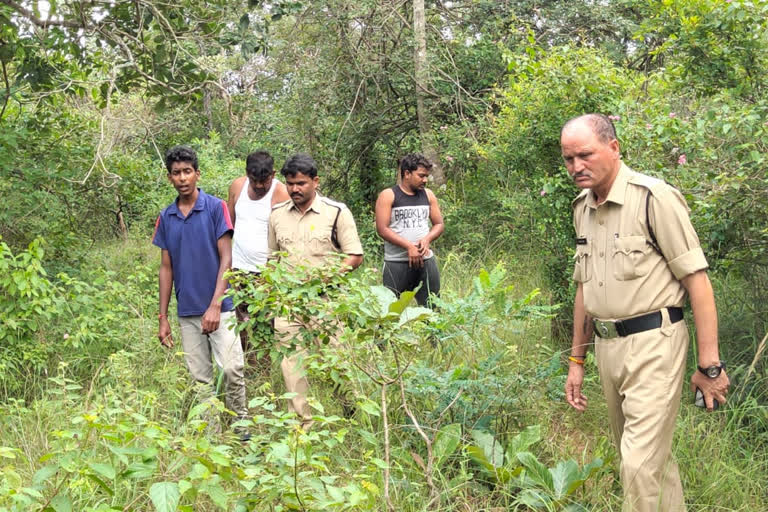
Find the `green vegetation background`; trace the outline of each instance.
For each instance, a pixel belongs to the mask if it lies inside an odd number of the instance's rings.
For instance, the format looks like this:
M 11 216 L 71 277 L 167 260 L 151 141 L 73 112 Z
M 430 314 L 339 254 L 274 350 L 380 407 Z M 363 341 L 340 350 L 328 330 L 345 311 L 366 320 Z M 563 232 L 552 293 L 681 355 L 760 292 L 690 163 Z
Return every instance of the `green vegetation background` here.
M 768 93 L 768 2 L 739 0 L 484 1 L 426 2 L 427 75 L 416 72 L 414 16 L 419 2 L 357 1 L 142 2 L 106 5 L 47 2 L 0 2 L 0 407 L 0 510 L 503 510 L 620 510 L 620 489 L 595 367 L 588 360 L 590 409 L 582 416 L 567 408 L 562 397 L 570 320 L 572 236 L 570 202 L 576 193 L 560 161 L 558 128 L 571 116 L 595 110 L 614 116 L 625 160 L 632 168 L 667 179 L 684 193 L 710 265 L 719 310 L 722 357 L 728 361 L 733 390 L 727 408 L 706 415 L 684 399 L 675 444 L 690 510 L 768 511 L 768 369 L 765 354 L 768 295 Z M 179 353 L 161 350 L 155 338 L 157 252 L 149 243 L 156 216 L 176 195 L 166 180 L 161 156 L 167 146 L 186 143 L 199 150 L 203 189 L 223 198 L 249 151 L 263 148 L 275 155 L 277 168 L 294 151 L 309 151 L 319 163 L 323 193 L 351 205 L 367 252 L 365 265 L 320 312 L 350 318 L 347 359 L 327 348 L 310 365 L 319 428 L 302 434 L 283 411 L 282 384 L 276 366 L 263 362 L 248 375 L 255 438 L 246 446 L 207 427 L 213 413 L 197 406 Z M 381 250 L 373 225 L 372 204 L 379 190 L 392 183 L 397 155 L 435 148 L 441 174 L 435 187 L 448 227 L 436 246 L 445 288 L 441 309 L 431 317 L 390 304 L 375 287 Z M 259 301 L 291 303 L 297 315 L 312 309 L 312 282 L 294 285 L 301 293 L 259 290 Z M 335 379 L 352 387 L 359 411 L 349 422 L 331 396 Z

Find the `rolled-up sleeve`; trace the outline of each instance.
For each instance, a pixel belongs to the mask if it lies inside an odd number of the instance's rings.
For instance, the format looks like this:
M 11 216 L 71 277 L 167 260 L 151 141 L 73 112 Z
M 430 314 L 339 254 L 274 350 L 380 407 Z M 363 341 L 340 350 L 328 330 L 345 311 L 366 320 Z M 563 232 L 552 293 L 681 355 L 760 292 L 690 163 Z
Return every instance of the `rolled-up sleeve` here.
M 675 277 L 679 280 L 697 271 L 707 269 L 708 265 L 696 232 L 690 220 L 689 209 L 685 200 L 680 192 L 669 186 L 654 190 L 649 205 L 649 214 L 659 247 Z

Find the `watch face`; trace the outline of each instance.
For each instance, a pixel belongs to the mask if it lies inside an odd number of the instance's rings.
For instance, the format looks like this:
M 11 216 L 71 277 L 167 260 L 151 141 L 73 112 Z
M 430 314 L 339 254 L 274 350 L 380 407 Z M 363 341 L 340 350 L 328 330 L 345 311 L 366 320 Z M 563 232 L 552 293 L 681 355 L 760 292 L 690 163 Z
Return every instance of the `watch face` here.
M 706 369 L 706 373 L 708 377 L 712 378 L 716 378 L 720 375 L 721 371 L 721 368 L 716 366 L 711 366 Z

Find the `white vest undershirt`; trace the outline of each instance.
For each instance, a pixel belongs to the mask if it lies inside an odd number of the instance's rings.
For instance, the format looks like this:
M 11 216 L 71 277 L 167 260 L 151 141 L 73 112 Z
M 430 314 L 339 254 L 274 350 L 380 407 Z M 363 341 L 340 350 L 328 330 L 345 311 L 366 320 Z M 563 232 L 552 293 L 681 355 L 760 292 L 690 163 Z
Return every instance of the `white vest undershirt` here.
M 260 272 L 262 266 L 266 264 L 269 253 L 268 244 L 268 221 L 272 206 L 272 199 L 278 180 L 273 179 L 269 190 L 264 197 L 258 200 L 251 200 L 248 195 L 249 181 L 247 178 L 235 204 L 235 224 L 232 253 L 232 267 L 238 269 L 254 272 Z

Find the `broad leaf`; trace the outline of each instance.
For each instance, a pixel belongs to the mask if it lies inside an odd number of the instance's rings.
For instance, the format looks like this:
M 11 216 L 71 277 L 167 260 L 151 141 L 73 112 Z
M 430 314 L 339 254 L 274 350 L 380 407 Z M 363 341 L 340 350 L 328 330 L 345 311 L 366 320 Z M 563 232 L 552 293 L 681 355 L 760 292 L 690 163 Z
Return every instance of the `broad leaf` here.
M 555 467 L 549 470 L 552 477 L 554 497 L 558 501 L 570 494 L 572 491 L 570 486 L 576 482 L 584 482 L 580 479 L 581 473 L 577 464 L 573 459 L 559 462 Z
M 175 512 L 179 503 L 181 494 L 177 483 L 173 482 L 157 482 L 151 486 L 149 493 L 151 501 L 158 512 Z
M 415 295 L 415 291 L 407 291 L 402 293 L 397 301 L 391 303 L 388 308 L 388 313 L 395 313 L 399 315 L 404 311 Z
M 442 427 L 437 433 L 433 447 L 433 452 L 435 459 L 435 464 L 438 468 L 449 456 L 453 454 L 458 447 L 461 439 L 461 424 L 456 423 L 448 425 Z
M 517 458 L 527 470 L 526 476 L 537 485 L 548 491 L 553 491 L 552 475 L 547 467 L 542 464 L 531 452 L 522 452 L 517 454 Z

